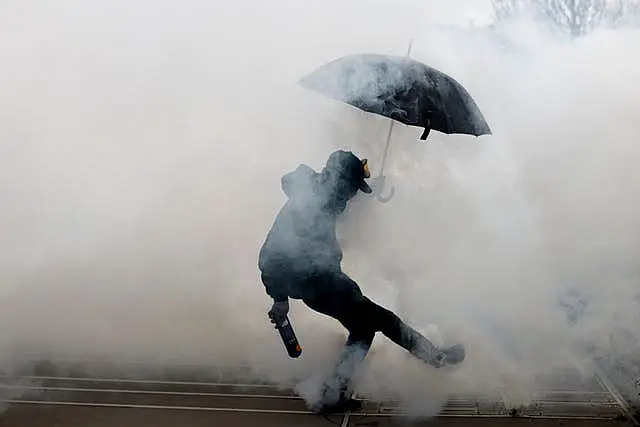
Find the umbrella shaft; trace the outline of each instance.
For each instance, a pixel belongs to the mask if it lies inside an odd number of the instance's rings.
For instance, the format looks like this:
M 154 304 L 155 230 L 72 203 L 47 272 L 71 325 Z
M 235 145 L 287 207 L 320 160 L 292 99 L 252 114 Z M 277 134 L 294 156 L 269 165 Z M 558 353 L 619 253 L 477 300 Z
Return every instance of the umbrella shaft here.
M 380 173 L 379 175 L 382 176 L 384 169 L 388 152 L 389 149 L 394 122 L 395 121 L 391 120 L 388 132 L 385 149 L 384 152 L 381 164 Z M 406 56 L 410 57 L 411 52 L 414 40 L 410 39 L 408 48 Z
M 394 124 L 394 121 L 391 121 L 390 124 L 387 137 L 386 144 L 381 164 L 380 173 L 380 175 L 382 175 L 384 170 L 386 160 L 390 144 L 392 132 Z

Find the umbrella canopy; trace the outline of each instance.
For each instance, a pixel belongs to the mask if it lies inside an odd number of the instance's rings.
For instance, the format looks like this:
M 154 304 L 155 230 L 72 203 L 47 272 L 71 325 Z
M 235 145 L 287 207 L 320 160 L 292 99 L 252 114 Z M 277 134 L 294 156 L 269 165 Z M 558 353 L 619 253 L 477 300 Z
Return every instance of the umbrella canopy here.
M 468 134 L 476 136 L 489 135 L 491 131 L 478 106 L 464 87 L 453 78 L 440 71 L 407 57 L 373 54 L 361 54 L 342 57 L 327 63 L 299 81 L 302 86 L 365 111 L 387 117 L 407 125 L 426 128 L 420 139 L 425 140 L 432 129 L 448 134 Z

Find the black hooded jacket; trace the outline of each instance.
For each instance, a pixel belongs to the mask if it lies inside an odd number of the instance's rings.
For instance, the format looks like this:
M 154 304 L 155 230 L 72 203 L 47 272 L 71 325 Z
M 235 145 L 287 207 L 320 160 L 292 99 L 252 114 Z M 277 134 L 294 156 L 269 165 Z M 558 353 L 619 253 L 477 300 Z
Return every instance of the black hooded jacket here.
M 330 175 L 324 171 L 319 173 L 306 165 L 300 165 L 295 171 L 281 177 L 281 186 L 288 199 L 278 214 L 260 251 L 258 264 L 263 276 L 269 277 L 274 280 L 263 281 L 267 292 L 271 297 L 278 299 L 284 298 L 288 293 L 287 282 L 303 280 L 314 275 L 340 272 L 343 253 L 336 236 L 336 226 L 337 218 L 345 209 L 347 201 L 351 194 L 341 194 L 340 186 L 333 184 Z

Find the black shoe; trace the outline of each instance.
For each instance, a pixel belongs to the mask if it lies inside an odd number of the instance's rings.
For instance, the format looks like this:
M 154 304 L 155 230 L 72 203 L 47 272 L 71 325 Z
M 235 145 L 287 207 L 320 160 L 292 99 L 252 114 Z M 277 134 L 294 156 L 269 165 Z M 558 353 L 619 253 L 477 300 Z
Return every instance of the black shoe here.
M 429 363 L 436 368 L 440 368 L 446 366 L 451 366 L 456 365 L 465 360 L 466 354 L 464 347 L 460 344 L 456 344 L 448 348 L 445 348 L 439 351 Z
M 315 410 L 321 414 L 330 414 L 343 413 L 353 411 L 357 411 L 362 409 L 362 403 L 360 400 L 349 398 L 345 398 L 335 403 L 322 405 Z

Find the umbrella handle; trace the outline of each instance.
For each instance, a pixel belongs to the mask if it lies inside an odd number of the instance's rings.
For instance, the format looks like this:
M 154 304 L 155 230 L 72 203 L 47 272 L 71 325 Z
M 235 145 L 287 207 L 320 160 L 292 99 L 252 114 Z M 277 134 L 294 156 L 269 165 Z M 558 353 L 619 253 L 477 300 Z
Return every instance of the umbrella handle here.
M 391 188 L 389 196 L 386 197 L 382 197 L 380 194 L 376 195 L 377 200 L 383 203 L 387 203 L 394 197 L 395 193 L 395 187 L 391 187 Z
M 385 197 L 382 196 L 382 192 L 384 192 L 386 177 L 382 174 L 375 178 L 374 178 L 372 182 L 376 199 L 383 203 L 387 203 L 392 199 L 395 194 L 395 187 L 391 187 L 389 196 Z

